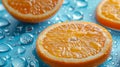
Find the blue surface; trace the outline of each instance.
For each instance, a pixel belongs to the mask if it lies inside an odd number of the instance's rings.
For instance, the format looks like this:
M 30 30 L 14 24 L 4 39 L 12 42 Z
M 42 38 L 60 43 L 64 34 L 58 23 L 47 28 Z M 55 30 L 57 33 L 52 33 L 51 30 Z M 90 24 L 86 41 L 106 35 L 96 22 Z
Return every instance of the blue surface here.
M 0 1 L 0 67 L 50 67 L 44 63 L 41 59 L 39 59 L 36 53 L 35 47 L 36 43 L 36 39 L 39 33 L 47 27 L 55 23 L 58 23 L 63 21 L 78 20 L 82 20 L 92 22 L 99 24 L 96 20 L 95 17 L 95 11 L 96 7 L 101 0 L 65 0 L 63 5 L 59 11 L 55 16 L 48 20 L 41 23 L 35 24 L 31 24 L 23 23 L 15 19 L 6 11 L 1 2 L 1 0 Z M 105 62 L 101 65 L 98 67 L 120 67 L 120 53 L 119 55 L 120 49 L 120 32 L 112 30 L 108 28 L 107 28 L 112 35 L 113 37 L 113 44 L 112 51 L 110 56 L 107 60 L 106 62 Z

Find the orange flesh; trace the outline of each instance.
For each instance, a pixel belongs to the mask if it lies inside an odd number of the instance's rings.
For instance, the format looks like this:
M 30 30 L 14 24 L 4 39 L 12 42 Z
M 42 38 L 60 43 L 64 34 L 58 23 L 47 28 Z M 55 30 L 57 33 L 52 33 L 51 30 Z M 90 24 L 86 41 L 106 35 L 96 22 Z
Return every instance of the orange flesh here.
M 48 52 L 57 57 L 66 58 L 77 58 L 79 59 L 89 57 L 87 56 L 92 56 L 98 54 L 104 46 L 106 39 L 101 30 L 101 29 L 96 26 L 89 24 L 65 24 L 67 25 L 62 25 L 55 28 L 51 30 L 47 33 L 45 38 L 44 38 L 42 43 L 43 46 Z
M 102 14 L 106 17 L 113 20 L 120 20 L 120 5 L 119 0 L 109 0 L 103 4 L 102 7 Z
M 8 4 L 13 8 L 23 14 L 31 14 L 36 15 L 43 14 L 48 11 L 52 10 L 56 5 L 58 1 L 59 0 L 8 0 Z

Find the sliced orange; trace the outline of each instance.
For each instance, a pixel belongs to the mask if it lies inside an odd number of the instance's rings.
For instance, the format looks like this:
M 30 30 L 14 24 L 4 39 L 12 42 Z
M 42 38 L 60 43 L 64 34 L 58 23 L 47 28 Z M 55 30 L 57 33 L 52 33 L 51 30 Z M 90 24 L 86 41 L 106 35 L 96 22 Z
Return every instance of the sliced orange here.
M 68 23 L 66 22 L 62 23 L 58 23 L 51 26 L 45 29 L 38 37 L 36 44 L 36 50 L 38 55 L 44 62 L 48 64 L 52 67 L 95 67 L 103 63 L 108 57 L 110 53 L 112 45 L 112 39 L 111 35 L 106 29 L 101 26 L 94 23 L 85 22 L 77 21 L 72 21 Z
M 54 15 L 60 8 L 63 2 L 63 0 L 2 0 L 2 2 L 5 7 L 12 16 L 17 19 L 21 21 L 32 23 L 36 23 L 47 20 L 48 19 Z
M 110 28 L 120 30 L 120 0 L 102 0 L 102 1 L 98 6 L 96 12 L 96 17 L 99 22 L 105 26 L 110 27 Z

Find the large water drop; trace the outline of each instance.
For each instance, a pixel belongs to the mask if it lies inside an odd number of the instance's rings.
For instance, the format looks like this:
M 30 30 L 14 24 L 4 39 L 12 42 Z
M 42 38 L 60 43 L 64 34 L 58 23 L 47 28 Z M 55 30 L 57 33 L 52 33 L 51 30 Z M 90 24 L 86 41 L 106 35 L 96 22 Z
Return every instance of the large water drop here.
M 10 48 L 7 44 L 1 43 L 0 46 L 0 53 L 2 53 L 6 52 L 10 50 Z
M 25 33 L 21 35 L 20 40 L 21 44 L 25 44 L 24 45 L 32 43 L 34 39 L 32 34 L 29 33 Z
M 12 59 L 12 66 L 15 67 L 26 67 L 27 65 L 27 64 L 26 60 L 24 60 L 21 58 L 16 58 Z

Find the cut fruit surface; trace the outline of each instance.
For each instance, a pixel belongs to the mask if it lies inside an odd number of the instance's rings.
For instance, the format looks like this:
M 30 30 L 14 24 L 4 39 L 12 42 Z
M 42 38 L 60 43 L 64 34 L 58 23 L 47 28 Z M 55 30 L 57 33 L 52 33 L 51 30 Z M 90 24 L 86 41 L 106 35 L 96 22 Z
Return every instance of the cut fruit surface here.
M 3 4 L 11 15 L 17 19 L 22 21 L 27 22 L 35 23 L 43 21 L 48 19 L 54 15 L 60 8 L 63 2 L 63 0 L 2 0 Z
M 98 6 L 96 10 L 96 17 L 99 22 L 105 26 L 115 29 L 120 30 L 120 0 L 103 0 Z
M 109 32 L 104 28 L 96 24 L 87 22 L 73 21 L 68 23 L 66 22 L 62 23 L 58 23 L 51 26 L 47 28 L 41 33 L 40 34 L 37 40 L 36 48 L 38 56 L 44 61 L 48 64 L 53 67 L 87 67 L 93 67 L 99 65 L 105 61 L 109 55 L 111 50 L 112 42 L 112 38 Z

